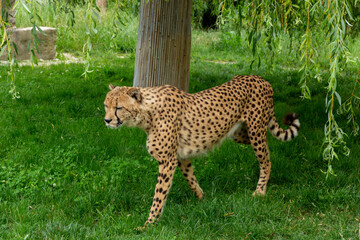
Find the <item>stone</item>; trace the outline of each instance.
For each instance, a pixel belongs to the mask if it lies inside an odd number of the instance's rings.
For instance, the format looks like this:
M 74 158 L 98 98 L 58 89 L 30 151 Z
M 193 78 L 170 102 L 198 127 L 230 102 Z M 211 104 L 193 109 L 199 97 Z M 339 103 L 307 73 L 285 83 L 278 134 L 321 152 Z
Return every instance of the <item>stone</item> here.
M 56 28 L 44 27 L 40 27 L 44 34 L 37 30 L 37 35 L 39 40 L 38 44 L 38 48 L 39 52 L 37 52 L 35 47 L 33 43 L 33 37 L 31 33 L 32 27 L 26 28 L 19 28 L 9 29 L 9 37 L 10 41 L 15 43 L 17 50 L 16 60 L 26 60 L 30 59 L 30 55 L 29 42 L 31 42 L 31 46 L 33 46 L 34 52 L 38 60 L 42 59 L 43 60 L 48 60 L 56 58 L 56 39 L 57 37 L 56 32 Z M 0 60 L 7 60 L 7 52 L 6 50 L 0 58 Z M 13 45 L 12 47 L 12 55 L 15 51 Z

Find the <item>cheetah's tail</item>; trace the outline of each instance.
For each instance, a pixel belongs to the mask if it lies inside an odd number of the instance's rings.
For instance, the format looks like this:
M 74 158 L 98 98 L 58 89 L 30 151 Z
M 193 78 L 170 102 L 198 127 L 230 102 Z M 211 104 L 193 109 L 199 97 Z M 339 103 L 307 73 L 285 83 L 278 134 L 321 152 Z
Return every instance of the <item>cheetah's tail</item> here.
M 274 116 L 270 121 L 268 125 L 268 127 L 272 135 L 279 140 L 284 141 L 289 141 L 296 137 L 298 133 L 300 126 L 300 122 L 297 115 L 294 113 L 289 113 L 284 119 L 284 124 L 288 125 L 290 127 L 289 128 L 285 130 L 281 128 L 277 122 L 276 121 Z

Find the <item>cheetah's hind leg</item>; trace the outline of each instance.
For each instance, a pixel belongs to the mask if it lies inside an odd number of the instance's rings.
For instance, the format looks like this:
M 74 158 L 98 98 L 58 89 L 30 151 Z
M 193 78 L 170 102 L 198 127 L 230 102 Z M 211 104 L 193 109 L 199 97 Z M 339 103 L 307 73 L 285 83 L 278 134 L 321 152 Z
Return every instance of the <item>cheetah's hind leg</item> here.
M 251 144 L 254 150 L 255 155 L 259 162 L 260 166 L 260 175 L 259 180 L 254 193 L 253 192 L 253 196 L 257 195 L 261 196 L 265 196 L 266 192 L 266 187 L 270 177 L 271 168 L 270 155 L 266 137 L 266 128 L 264 131 L 260 131 L 260 138 L 250 139 Z
M 258 128 L 257 130 L 251 131 L 249 129 L 249 134 L 250 142 L 253 148 L 255 155 L 259 162 L 260 168 L 260 174 L 257 186 L 255 191 L 253 194 L 253 196 L 257 195 L 261 196 L 265 196 L 266 192 L 267 185 L 270 175 L 271 167 L 270 156 L 267 142 L 266 131 L 267 130 L 264 126 L 264 128 Z
M 179 160 L 178 162 L 178 166 L 179 166 L 184 176 L 185 177 L 190 188 L 195 194 L 198 199 L 201 199 L 203 196 L 203 192 L 197 181 L 195 176 L 194 173 L 192 164 L 190 160 Z
M 251 137 L 249 136 L 248 129 L 245 124 L 245 126 L 235 132 L 233 136 L 233 140 L 238 143 L 247 144 L 251 144 L 255 152 L 255 154 L 260 164 L 260 176 L 257 187 L 253 195 L 253 196 L 257 195 L 264 196 L 266 192 L 266 186 L 269 178 L 270 172 L 271 164 L 269 160 L 269 152 L 267 146 L 265 138 L 265 142 L 262 138 L 257 138 L 257 136 L 261 136 L 261 134 L 251 132 Z

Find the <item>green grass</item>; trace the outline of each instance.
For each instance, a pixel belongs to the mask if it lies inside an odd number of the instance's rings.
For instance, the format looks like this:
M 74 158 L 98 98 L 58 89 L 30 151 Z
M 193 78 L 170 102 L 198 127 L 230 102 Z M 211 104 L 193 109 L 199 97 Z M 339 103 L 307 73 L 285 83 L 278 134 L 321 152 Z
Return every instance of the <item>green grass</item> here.
M 265 64 L 259 69 L 249 69 L 251 55 L 245 46 L 246 42 L 230 33 L 204 32 L 194 30 L 189 91 L 194 92 L 229 81 L 236 74 L 260 74 L 273 85 L 276 115 L 279 121 L 288 112 L 293 111 L 299 114 L 301 123 L 300 135 L 291 142 L 283 143 L 269 136 L 272 170 L 266 198 L 250 197 L 257 184 L 259 172 L 258 163 L 250 147 L 228 141 L 208 154 L 194 159 L 195 173 L 206 195 L 204 199 L 199 201 L 194 197 L 180 171 L 176 173 L 163 215 L 158 223 L 144 232 L 137 232 L 135 228 L 143 225 L 148 215 L 154 191 L 158 167 L 156 161 L 149 156 L 145 147 L 146 135 L 142 130 L 124 127 L 117 130 L 108 129 L 103 122 L 104 113 L 103 102 L 109 84 L 132 85 L 134 65 L 133 47 L 125 58 L 118 58 L 118 54 L 101 47 L 95 52 L 92 64 L 94 70 L 89 79 L 80 78 L 84 67 L 80 64 L 60 65 L 44 67 L 20 67 L 16 73 L 16 84 L 22 98 L 13 101 L 8 93 L 9 85 L 6 81 L 5 68 L 0 67 L 0 239 L 216 239 L 358 239 L 360 235 L 360 192 L 359 137 L 349 136 L 345 139 L 352 153 L 348 156 L 342 156 L 332 164 L 337 176 L 330 176 L 327 180 L 321 172 L 328 166 L 321 158 L 322 131 L 328 115 L 324 111 L 325 83 L 312 84 L 313 97 L 311 101 L 301 99 L 298 85 L 300 74 L 294 67 L 293 55 L 276 55 L 272 69 Z M 344 96 L 352 90 L 352 83 L 356 76 L 354 72 L 348 71 L 340 77 L 339 91 Z M 68 40 L 60 39 L 61 51 L 78 49 Z M 352 129 L 341 116 L 337 116 L 342 127 L 348 132 Z M 137 29 L 130 26 L 132 34 Z

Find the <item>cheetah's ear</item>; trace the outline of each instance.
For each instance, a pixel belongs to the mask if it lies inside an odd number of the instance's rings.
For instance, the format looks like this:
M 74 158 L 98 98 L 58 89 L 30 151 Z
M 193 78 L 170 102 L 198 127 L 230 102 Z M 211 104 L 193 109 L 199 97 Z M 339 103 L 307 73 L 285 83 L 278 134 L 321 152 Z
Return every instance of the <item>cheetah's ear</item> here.
M 115 88 L 117 87 L 111 84 L 109 84 L 109 89 L 112 90 Z
M 140 103 L 142 100 L 142 96 L 138 88 L 130 88 L 127 93 L 129 93 L 127 94 L 136 100 L 136 101 Z

